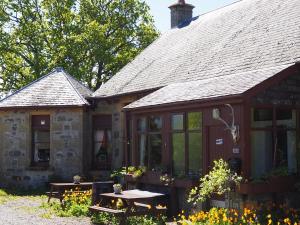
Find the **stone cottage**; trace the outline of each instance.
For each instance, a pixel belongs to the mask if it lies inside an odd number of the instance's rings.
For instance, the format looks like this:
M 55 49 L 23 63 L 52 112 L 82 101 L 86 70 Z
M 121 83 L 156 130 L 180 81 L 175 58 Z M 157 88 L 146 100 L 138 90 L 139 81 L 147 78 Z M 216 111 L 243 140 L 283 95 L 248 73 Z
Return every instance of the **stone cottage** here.
M 47 75 L 26 86 L 13 94 L 4 99 L 0 103 L 0 181 L 1 185 L 7 185 L 12 184 L 26 186 L 34 186 L 43 185 L 52 177 L 63 179 L 69 179 L 76 174 L 82 174 L 84 167 L 85 149 L 85 135 L 86 117 L 87 109 L 90 105 L 86 99 L 92 92 L 68 74 L 62 68 L 57 68 Z

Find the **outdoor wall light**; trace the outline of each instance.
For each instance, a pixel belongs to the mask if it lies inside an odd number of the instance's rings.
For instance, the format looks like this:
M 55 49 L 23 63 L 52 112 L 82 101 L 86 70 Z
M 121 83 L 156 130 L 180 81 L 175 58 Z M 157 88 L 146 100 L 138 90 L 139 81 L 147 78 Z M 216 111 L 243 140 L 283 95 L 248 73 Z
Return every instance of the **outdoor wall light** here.
M 45 125 L 46 123 L 46 121 L 45 120 L 41 120 L 41 125 Z
M 233 107 L 229 104 L 225 104 L 225 106 L 229 107 L 231 110 L 232 122 L 230 126 L 223 118 L 222 120 L 221 116 L 220 109 L 216 108 L 213 109 L 212 114 L 213 119 L 219 120 L 220 121 L 226 126 L 226 130 L 230 130 L 233 140 L 234 144 L 238 144 L 237 143 L 239 139 L 239 126 L 237 125 L 235 125 L 235 118 L 234 111 Z
M 215 118 L 217 121 L 220 117 L 220 110 L 218 108 L 214 108 L 212 112 L 212 116 L 214 120 Z

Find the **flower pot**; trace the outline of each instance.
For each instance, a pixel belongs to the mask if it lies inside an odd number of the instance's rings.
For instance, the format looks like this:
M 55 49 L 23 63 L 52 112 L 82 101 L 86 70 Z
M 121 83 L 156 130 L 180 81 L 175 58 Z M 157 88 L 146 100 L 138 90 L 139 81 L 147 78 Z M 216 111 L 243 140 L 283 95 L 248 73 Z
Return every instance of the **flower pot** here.
M 116 194 L 121 194 L 122 190 L 122 187 L 120 186 L 114 185 L 113 187 L 115 195 Z
M 73 179 L 73 183 L 76 184 L 80 184 L 80 179 L 82 179 L 78 176 L 74 176 Z

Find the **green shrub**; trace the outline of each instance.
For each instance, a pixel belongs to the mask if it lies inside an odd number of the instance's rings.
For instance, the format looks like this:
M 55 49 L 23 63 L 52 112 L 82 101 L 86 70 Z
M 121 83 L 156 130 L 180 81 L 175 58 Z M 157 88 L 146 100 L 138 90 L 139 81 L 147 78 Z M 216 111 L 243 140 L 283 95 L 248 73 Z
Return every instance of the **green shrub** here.
M 199 202 L 203 202 L 210 198 L 212 194 L 222 195 L 232 190 L 233 185 L 239 185 L 243 177 L 241 177 L 231 171 L 227 162 L 222 159 L 214 162 L 214 166 L 212 170 L 206 175 L 200 179 L 200 184 L 192 189 L 189 194 L 188 202 L 191 202 L 195 204 Z

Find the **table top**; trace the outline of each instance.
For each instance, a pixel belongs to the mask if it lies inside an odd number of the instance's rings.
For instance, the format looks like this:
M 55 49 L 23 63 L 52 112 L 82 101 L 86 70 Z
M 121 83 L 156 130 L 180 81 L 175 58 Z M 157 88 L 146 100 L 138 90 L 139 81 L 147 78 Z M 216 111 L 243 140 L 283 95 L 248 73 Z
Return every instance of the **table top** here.
M 55 186 L 66 187 L 71 187 L 75 186 L 73 187 L 84 186 L 92 186 L 93 183 L 91 182 L 82 182 L 78 184 L 72 183 L 50 183 L 51 186 Z
M 122 191 L 121 194 L 109 193 L 103 193 L 99 195 L 101 196 L 113 198 L 118 198 L 126 200 L 135 200 L 140 199 L 138 200 L 145 199 L 149 199 L 158 197 L 165 196 L 164 194 L 152 192 L 139 190 L 137 189 L 132 190 Z

